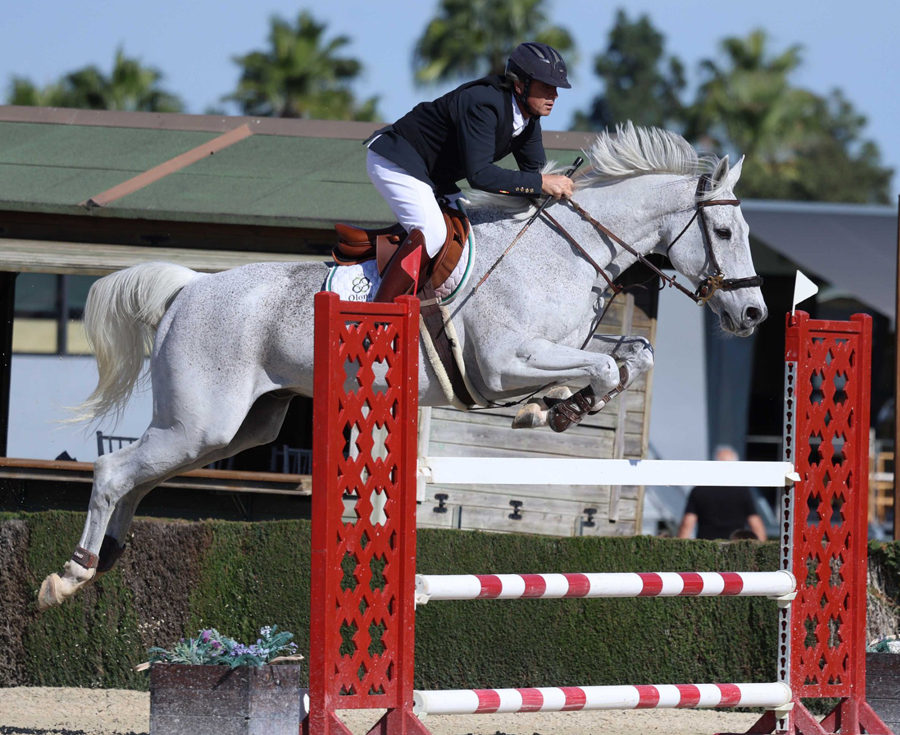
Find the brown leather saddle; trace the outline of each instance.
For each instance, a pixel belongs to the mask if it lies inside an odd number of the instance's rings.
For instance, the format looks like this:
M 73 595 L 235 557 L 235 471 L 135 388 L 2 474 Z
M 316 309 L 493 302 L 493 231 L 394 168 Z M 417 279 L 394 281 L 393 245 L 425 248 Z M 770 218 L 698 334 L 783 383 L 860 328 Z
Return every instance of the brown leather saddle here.
M 398 223 L 386 228 L 376 229 L 366 229 L 338 222 L 335 227 L 338 237 L 338 244 L 332 249 L 332 257 L 338 265 L 350 265 L 376 259 L 379 274 L 383 272 L 394 253 L 407 236 L 406 230 Z M 430 261 L 426 273 L 430 278 L 432 286 L 436 288 L 443 284 L 458 264 L 469 236 L 470 225 L 468 219 L 464 213 L 441 202 L 441 207 L 448 233 L 447 239 L 435 257 Z

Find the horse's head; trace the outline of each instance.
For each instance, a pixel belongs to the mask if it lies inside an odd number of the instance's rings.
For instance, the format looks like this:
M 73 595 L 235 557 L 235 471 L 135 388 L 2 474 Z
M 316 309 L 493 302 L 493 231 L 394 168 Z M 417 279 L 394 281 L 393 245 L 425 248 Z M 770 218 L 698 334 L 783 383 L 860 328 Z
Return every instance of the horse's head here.
M 698 288 L 698 294 L 719 317 L 720 325 L 724 331 L 742 337 L 751 335 L 758 325 L 767 318 L 768 312 L 760 289 L 761 279 L 757 277 L 753 266 L 749 242 L 749 228 L 742 214 L 739 201 L 734 196 L 734 188 L 740 176 L 743 159 L 730 168 L 727 155 L 719 163 L 712 175 L 702 177 L 697 188 L 697 219 L 668 250 L 668 256 L 674 267 Z

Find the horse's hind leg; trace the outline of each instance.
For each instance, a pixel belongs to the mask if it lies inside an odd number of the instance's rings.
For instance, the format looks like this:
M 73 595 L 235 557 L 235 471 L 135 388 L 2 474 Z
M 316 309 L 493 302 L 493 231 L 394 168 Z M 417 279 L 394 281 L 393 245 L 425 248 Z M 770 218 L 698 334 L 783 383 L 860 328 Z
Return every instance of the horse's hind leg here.
M 39 593 L 39 607 L 44 608 L 59 604 L 95 577 L 106 530 L 119 502 L 138 488 L 147 490 L 192 466 L 206 464 L 214 451 L 229 447 L 251 407 L 248 401 L 218 399 L 218 403 L 210 395 L 205 402 L 197 395 L 190 411 L 168 410 L 164 420 L 157 416 L 139 441 L 114 453 L 99 457 L 95 464 L 93 486 L 85 528 L 72 559 L 65 564 L 63 576 L 52 574 L 45 579 Z M 173 401 L 175 405 L 190 406 L 189 401 Z
M 266 394 L 256 401 L 231 443 L 226 447 L 215 450 L 194 462 L 191 466 L 179 469 L 178 473 L 201 468 L 212 462 L 233 456 L 244 450 L 274 441 L 280 432 L 292 395 L 277 396 L 273 394 Z M 97 573 L 102 574 L 112 569 L 125 549 L 125 544 L 134 515 L 140 502 L 156 484 L 144 484 L 136 487 L 116 505 L 101 546 Z
M 111 454 L 101 455 L 94 464 L 94 481 L 84 530 L 72 558 L 64 564 L 63 575 L 51 574 L 42 583 L 38 598 L 39 607 L 43 609 L 58 604 L 94 579 L 97 569 L 101 544 L 97 543 L 95 548 L 91 548 L 92 539 L 101 538 L 106 527 L 110 513 L 120 498 L 108 490 L 101 494 L 98 490 L 102 487 L 114 487 L 115 483 L 104 482 L 100 479 L 109 476 L 112 467 L 128 462 L 137 449 L 139 444 L 135 443 L 124 447 Z

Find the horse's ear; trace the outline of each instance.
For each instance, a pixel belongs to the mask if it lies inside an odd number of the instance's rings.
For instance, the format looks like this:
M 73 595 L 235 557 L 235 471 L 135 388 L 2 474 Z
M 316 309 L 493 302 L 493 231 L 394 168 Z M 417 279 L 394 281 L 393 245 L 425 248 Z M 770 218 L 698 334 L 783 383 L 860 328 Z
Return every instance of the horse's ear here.
M 720 184 L 729 172 L 729 156 L 725 155 L 718 163 L 711 177 L 714 185 Z
M 731 168 L 727 174 L 727 187 L 733 191 L 741 175 L 743 161 L 745 157 L 743 155 L 738 162 Z

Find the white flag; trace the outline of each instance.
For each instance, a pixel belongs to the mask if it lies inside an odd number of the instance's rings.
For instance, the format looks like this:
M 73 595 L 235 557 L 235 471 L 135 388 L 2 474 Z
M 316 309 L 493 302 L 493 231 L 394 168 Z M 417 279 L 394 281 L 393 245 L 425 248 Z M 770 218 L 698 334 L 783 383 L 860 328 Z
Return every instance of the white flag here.
M 795 285 L 793 297 L 792 315 L 796 310 L 797 304 L 809 298 L 818 292 L 818 286 L 802 273 L 798 270 L 796 274 Z

